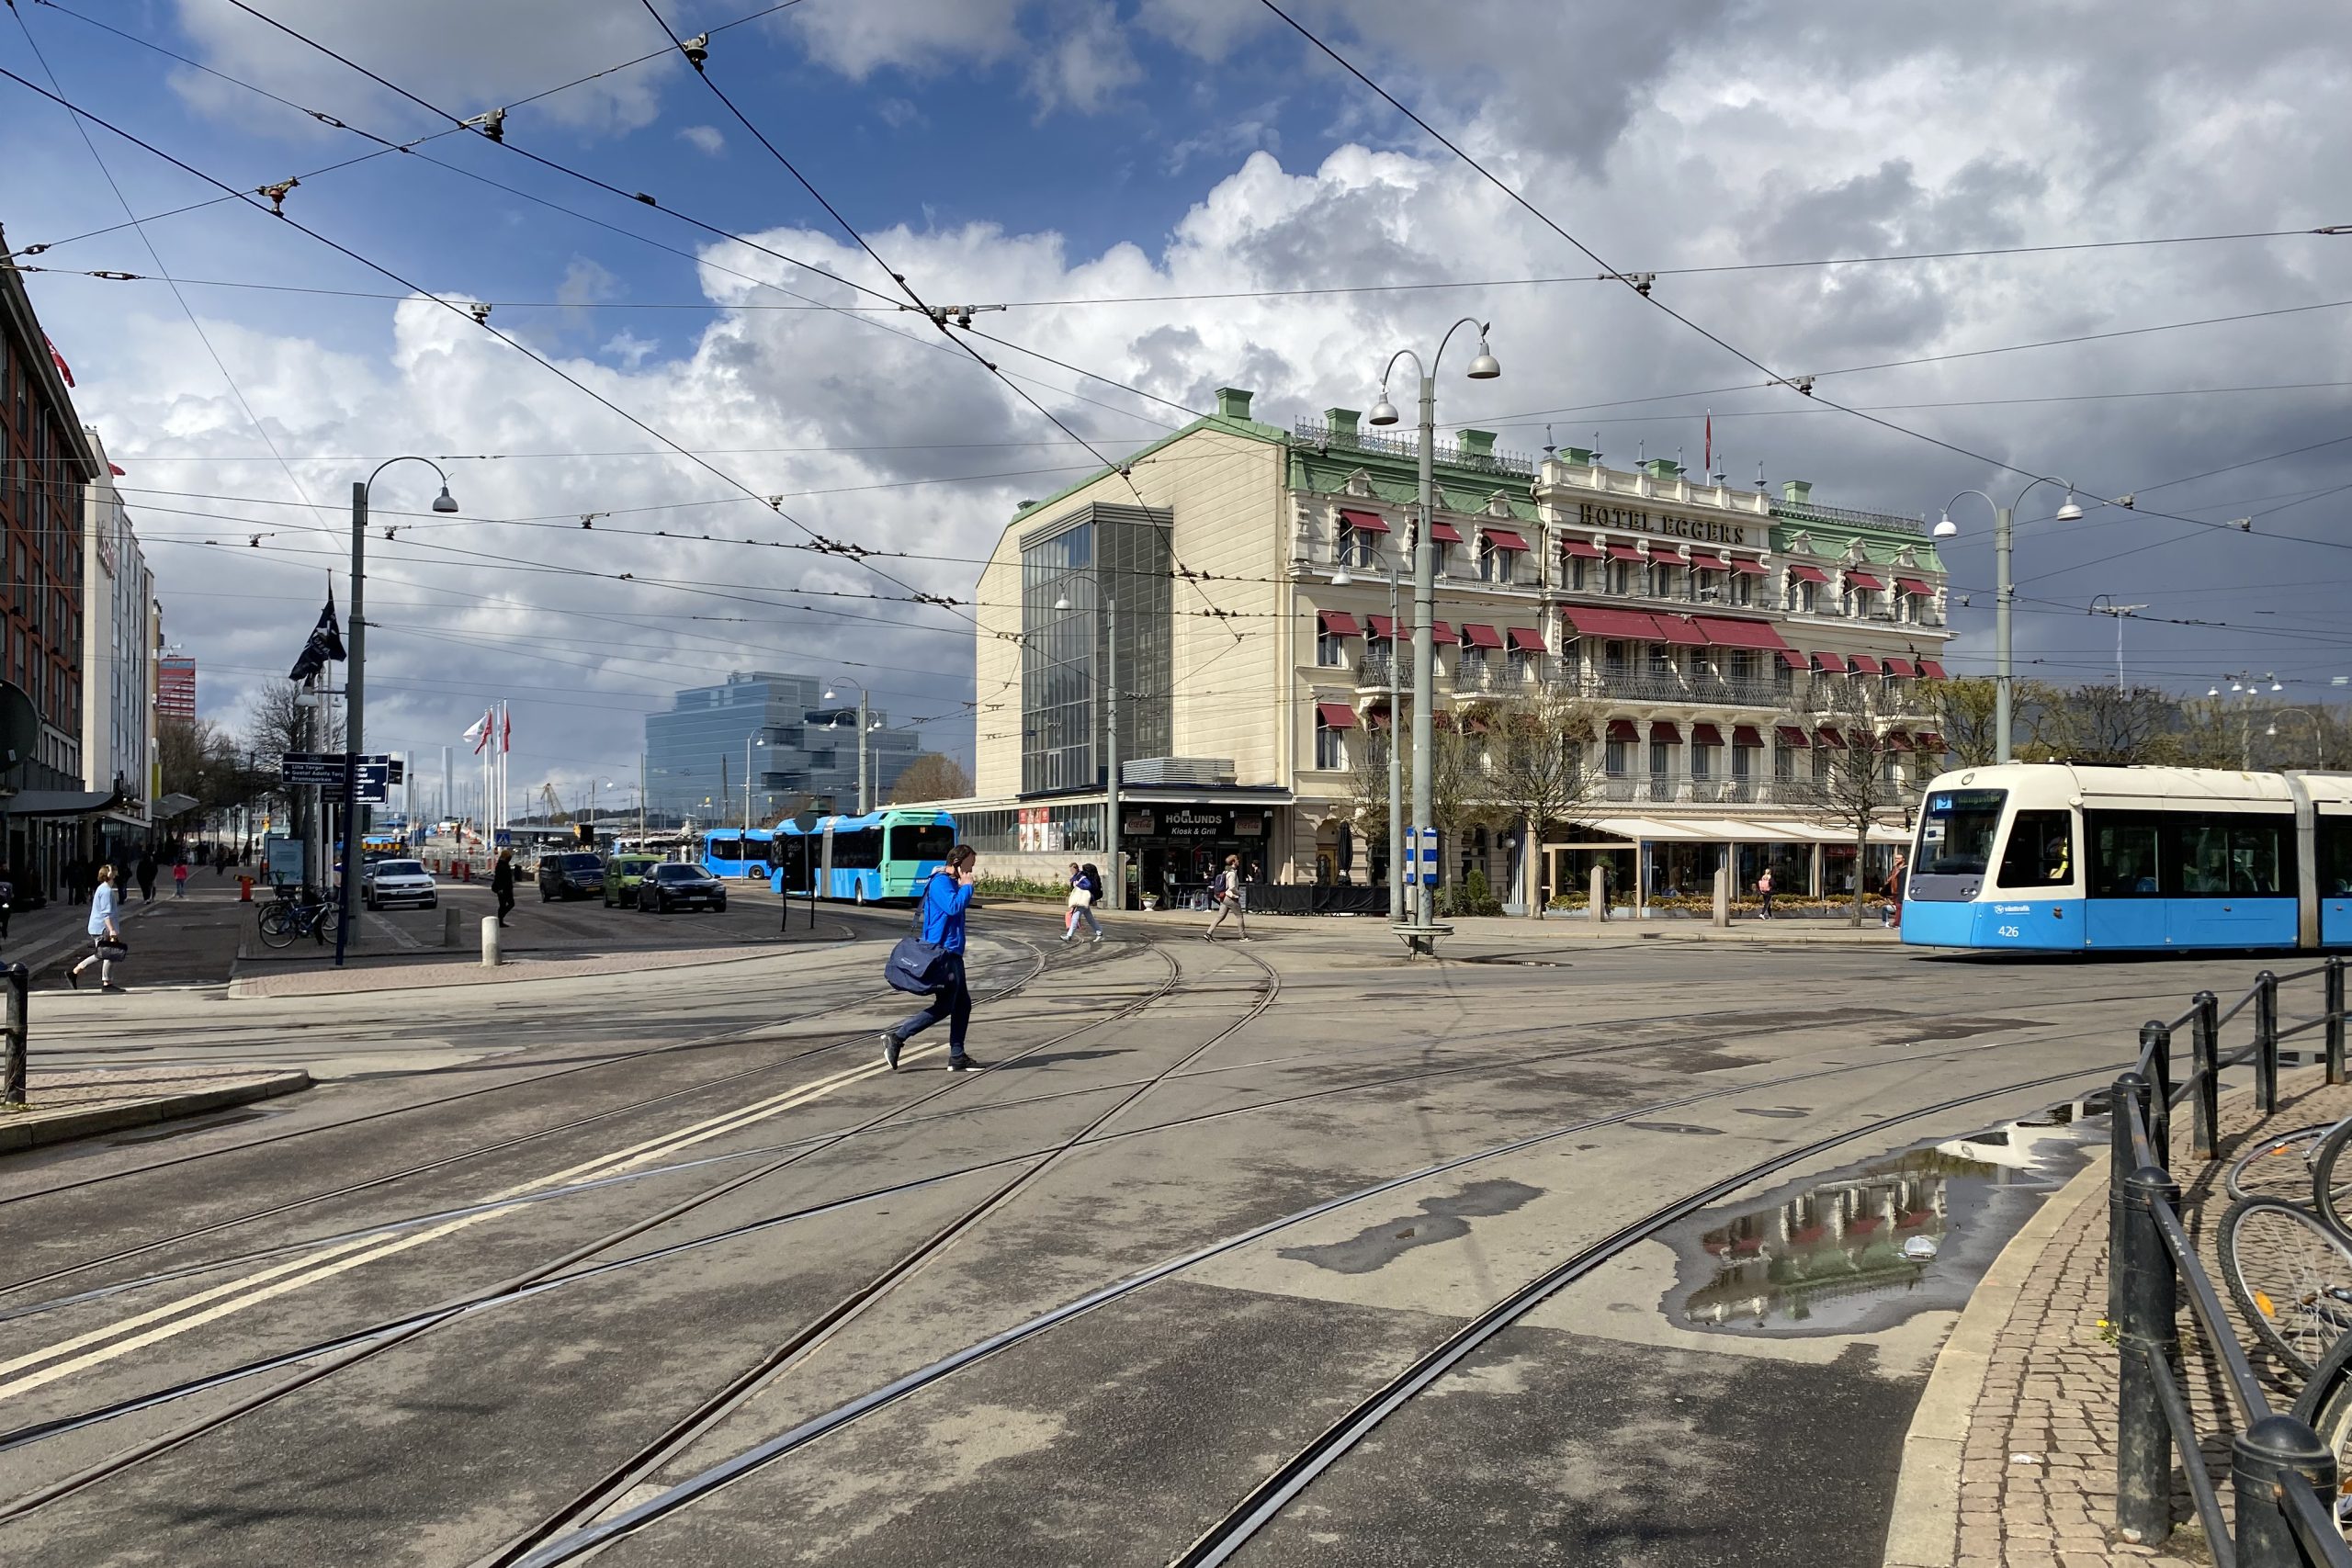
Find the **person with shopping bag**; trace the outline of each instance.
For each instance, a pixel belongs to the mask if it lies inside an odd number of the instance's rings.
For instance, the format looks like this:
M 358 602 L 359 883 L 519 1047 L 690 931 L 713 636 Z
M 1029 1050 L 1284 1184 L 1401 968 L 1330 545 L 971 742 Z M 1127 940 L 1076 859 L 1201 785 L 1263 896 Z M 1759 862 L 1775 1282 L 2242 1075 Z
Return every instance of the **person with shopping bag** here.
M 1080 922 L 1083 920 L 1091 929 L 1093 943 L 1104 940 L 1104 933 L 1093 908 L 1100 896 L 1099 875 L 1091 865 L 1081 867 L 1076 863 L 1071 863 L 1064 942 L 1074 941 Z
M 119 992 L 125 989 L 112 981 L 112 965 L 128 958 L 128 948 L 121 936 L 117 917 L 119 898 L 115 868 L 108 863 L 99 867 L 86 929 L 92 940 L 92 952 L 65 973 L 70 985 L 79 990 L 81 974 L 93 963 L 98 963 L 103 991 Z
M 928 878 L 920 903 L 916 931 L 897 943 L 886 965 L 886 980 L 899 989 L 931 995 L 931 1003 L 879 1036 L 884 1060 L 894 1073 L 907 1040 L 944 1019 L 950 1023 L 948 1069 L 953 1072 L 974 1071 L 982 1066 L 965 1051 L 973 1003 L 965 970 L 966 915 L 977 882 L 975 850 L 960 843 L 952 849 L 943 868 Z

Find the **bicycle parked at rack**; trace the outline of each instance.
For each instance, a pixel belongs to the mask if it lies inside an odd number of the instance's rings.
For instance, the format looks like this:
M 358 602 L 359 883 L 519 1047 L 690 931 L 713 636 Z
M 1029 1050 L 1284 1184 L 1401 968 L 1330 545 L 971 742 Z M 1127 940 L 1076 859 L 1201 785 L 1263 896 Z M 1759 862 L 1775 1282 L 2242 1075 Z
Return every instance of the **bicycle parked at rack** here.
M 285 948 L 305 934 L 323 945 L 335 905 L 313 889 L 306 886 L 295 889 L 279 888 L 277 896 L 261 908 L 258 918 L 259 934 L 266 944 L 274 948 Z

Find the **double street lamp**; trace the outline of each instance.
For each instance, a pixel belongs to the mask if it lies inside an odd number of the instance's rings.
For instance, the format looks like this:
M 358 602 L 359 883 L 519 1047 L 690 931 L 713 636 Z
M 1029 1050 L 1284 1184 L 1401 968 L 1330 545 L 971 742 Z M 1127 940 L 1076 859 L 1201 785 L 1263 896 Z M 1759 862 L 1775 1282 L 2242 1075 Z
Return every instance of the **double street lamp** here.
M 872 809 L 869 786 L 868 736 L 871 730 L 878 728 L 870 717 L 870 696 L 866 689 L 855 682 L 842 682 L 856 686 L 858 696 L 856 748 L 857 751 L 858 776 L 856 815 L 864 816 Z M 845 720 L 845 715 L 837 715 L 828 722 L 827 728 L 838 728 Z M 829 688 L 822 694 L 821 701 L 831 702 L 837 700 L 836 690 Z
M 1419 377 L 1418 521 L 1414 548 L 1413 702 L 1411 740 L 1413 751 L 1412 822 L 1425 833 L 1432 829 L 1431 761 L 1434 741 L 1434 650 L 1433 636 L 1435 561 L 1433 476 L 1436 385 L 1435 371 L 1453 333 L 1465 324 L 1476 329 L 1478 350 L 1465 375 L 1474 381 L 1497 378 L 1502 373 L 1486 341 L 1488 324 L 1465 317 L 1448 329 L 1436 352 L 1426 363 L 1409 348 L 1397 350 L 1383 371 L 1381 396 L 1369 415 L 1369 423 L 1384 427 L 1398 423 L 1401 416 L 1387 396 L 1387 383 L 1400 359 L 1411 358 Z M 1434 892 L 1415 865 L 1410 879 L 1414 908 L 1408 921 L 1401 909 L 1392 908 L 1391 919 L 1415 953 L 1434 952 Z M 1396 821 L 1391 821 L 1391 859 L 1398 858 L 1403 846 Z
M 2008 506 L 2001 506 L 1982 491 L 1965 490 L 1953 496 L 1931 533 L 1937 540 L 1954 537 L 1960 531 L 1949 515 L 1951 506 L 1970 494 L 1984 500 L 1994 509 L 1996 573 L 1996 761 L 2006 763 L 2013 759 L 2013 707 L 2012 613 L 2015 592 L 2012 576 L 2012 553 L 2015 510 L 2028 492 L 2040 484 L 2050 483 L 2064 489 L 2068 497 L 2054 515 L 2059 522 L 2078 521 L 2085 513 L 2075 497 L 2071 481 L 2039 476 L 2027 482 Z

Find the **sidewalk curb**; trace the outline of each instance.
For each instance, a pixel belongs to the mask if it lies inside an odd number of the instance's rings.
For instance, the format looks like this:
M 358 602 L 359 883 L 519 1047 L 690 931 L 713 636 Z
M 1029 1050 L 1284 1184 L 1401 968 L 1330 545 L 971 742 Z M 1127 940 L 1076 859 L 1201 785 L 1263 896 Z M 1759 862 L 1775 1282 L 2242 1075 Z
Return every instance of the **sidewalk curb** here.
M 2007 1244 L 1980 1280 L 1934 1364 L 1905 1438 L 1883 1560 L 1884 1568 L 1952 1568 L 1957 1561 L 1962 1451 L 1996 1341 L 2036 1271 L 2052 1237 L 2081 1207 L 2107 1190 L 2108 1167 L 2103 1144 L 2093 1146 L 2092 1163 L 2046 1201 Z
M 297 1069 L 220 1089 L 177 1095 L 167 1095 L 17 1124 L 12 1117 L 0 1117 L 0 1154 L 205 1113 L 296 1092 L 314 1087 L 308 1071 Z

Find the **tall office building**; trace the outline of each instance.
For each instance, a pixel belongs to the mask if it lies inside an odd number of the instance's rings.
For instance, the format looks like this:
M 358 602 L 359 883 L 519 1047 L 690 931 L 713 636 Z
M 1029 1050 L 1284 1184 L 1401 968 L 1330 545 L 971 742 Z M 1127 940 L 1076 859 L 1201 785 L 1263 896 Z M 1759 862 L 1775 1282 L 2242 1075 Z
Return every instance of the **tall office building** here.
M 821 679 L 767 671 L 731 673 L 723 684 L 677 692 L 670 711 L 647 716 L 645 735 L 647 808 L 657 818 L 691 819 L 698 824 L 743 822 L 747 806 L 754 827 L 805 809 L 854 812 L 858 789 L 858 706 L 854 688 L 842 688 L 830 702 Z M 918 732 L 890 728 L 886 713 L 869 708 L 866 739 L 870 797 L 878 806 L 922 747 Z

